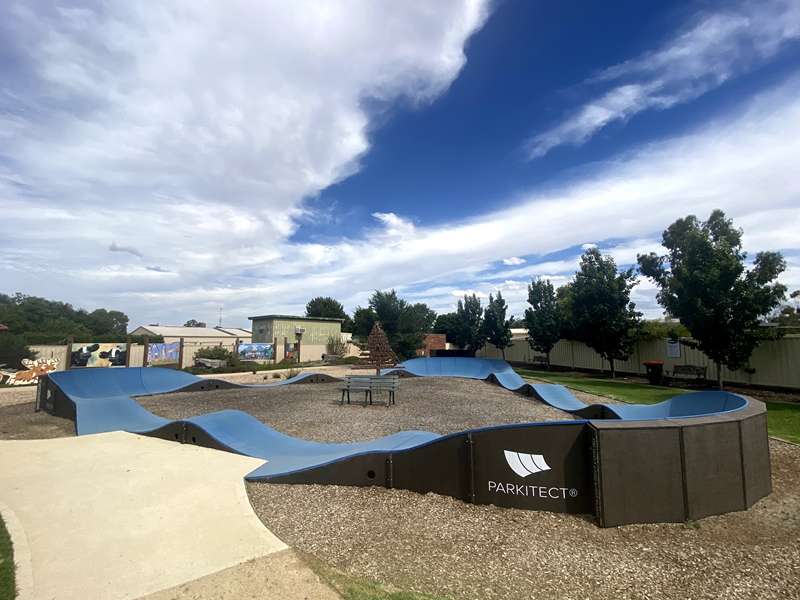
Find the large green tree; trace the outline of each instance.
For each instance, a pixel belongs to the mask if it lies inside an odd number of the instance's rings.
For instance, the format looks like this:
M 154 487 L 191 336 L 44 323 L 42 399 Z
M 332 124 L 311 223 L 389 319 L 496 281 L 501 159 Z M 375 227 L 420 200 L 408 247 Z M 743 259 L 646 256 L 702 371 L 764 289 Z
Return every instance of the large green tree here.
M 29 343 L 38 343 L 59 342 L 69 337 L 73 337 L 77 340 L 89 341 L 99 336 L 116 336 L 124 339 L 128 323 L 128 317 L 120 311 L 100 309 L 90 312 L 80 309 L 76 309 L 70 304 L 17 293 L 12 296 L 0 293 L 0 323 L 6 324 L 12 333 L 24 335 Z
M 540 279 L 532 282 L 528 287 L 528 302 L 531 306 L 525 310 L 525 322 L 528 333 L 528 341 L 531 348 L 546 355 L 548 369 L 550 364 L 550 353 L 557 342 L 562 338 L 562 320 L 554 287 L 550 280 Z
M 701 222 L 693 214 L 676 221 L 662 234 L 662 244 L 668 252 L 660 256 L 654 253 L 638 256 L 641 273 L 654 280 L 659 289 L 657 299 L 670 315 L 677 318 L 690 332 L 696 346 L 715 362 L 717 383 L 722 388 L 722 366 L 735 370 L 746 366 L 753 351 L 762 340 L 774 337 L 774 332 L 761 326 L 764 317 L 784 300 L 786 287 L 775 281 L 787 265 L 779 252 L 762 252 L 757 254 L 750 270 L 745 267 L 747 255 L 742 249 L 742 233 L 721 210 L 714 210 L 705 222 Z
M 512 346 L 511 319 L 506 319 L 507 309 L 507 304 L 498 290 L 496 299 L 490 294 L 484 313 L 483 327 L 486 340 L 497 348 L 501 350 L 503 359 L 505 359 L 505 349 Z
M 341 303 L 332 297 L 315 297 L 308 302 L 306 306 L 306 317 L 329 318 L 336 318 L 343 319 L 342 326 L 342 331 L 348 332 L 352 332 L 352 321 Z
M 641 313 L 635 310 L 635 305 L 630 299 L 630 292 L 636 284 L 636 275 L 633 268 L 619 272 L 612 257 L 603 255 L 595 248 L 590 248 L 582 255 L 579 269 L 570 287 L 568 295 L 571 315 L 569 320 L 576 336 L 608 361 L 612 379 L 615 375 L 615 360 L 626 360 L 630 355 L 640 327 Z
M 374 323 L 379 322 L 383 329 L 395 354 L 402 359 L 414 357 L 418 348 L 423 345 L 424 335 L 432 330 L 437 314 L 423 303 L 412 304 L 399 297 L 394 289 L 389 291 L 375 291 L 370 298 L 368 308 L 357 308 L 354 314 L 354 335 L 360 339 L 366 340 L 372 330 Z
M 449 313 L 443 313 L 438 315 L 434 323 L 433 332 L 436 333 L 445 334 L 447 342 L 452 342 L 457 337 L 457 333 L 460 321 L 456 312 L 451 312 Z
M 456 313 L 458 322 L 458 326 L 454 334 L 452 342 L 459 347 L 473 354 L 485 346 L 486 336 L 483 324 L 483 312 L 480 300 L 475 293 L 471 295 L 465 295 L 463 299 L 458 301 Z
M 357 307 L 353 313 L 352 322 L 352 330 L 353 336 L 359 340 L 361 344 L 366 344 L 369 334 L 370 334 L 377 319 L 375 312 L 368 306 L 366 307 Z

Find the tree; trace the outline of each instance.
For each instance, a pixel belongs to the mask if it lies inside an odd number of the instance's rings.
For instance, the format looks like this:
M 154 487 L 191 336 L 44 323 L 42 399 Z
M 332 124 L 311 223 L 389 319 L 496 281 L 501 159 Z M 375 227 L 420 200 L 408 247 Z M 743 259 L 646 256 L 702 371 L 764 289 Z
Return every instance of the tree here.
M 458 326 L 454 334 L 453 343 L 465 350 L 473 354 L 482 348 L 485 344 L 486 339 L 483 327 L 483 313 L 480 300 L 475 294 L 470 295 L 465 295 L 463 300 L 458 301 L 456 313 L 458 321 Z
M 34 353 L 29 350 L 24 336 L 10 333 L 2 333 L 0 336 L 0 366 L 12 371 L 16 369 L 22 369 L 21 361 L 24 359 L 30 359 L 34 358 Z
M 634 269 L 618 272 L 612 256 L 604 256 L 595 248 L 590 248 L 582 255 L 579 269 L 567 295 L 571 310 L 571 322 L 579 339 L 595 350 L 598 354 L 609 362 L 611 377 L 615 376 L 614 360 L 626 360 L 630 354 L 640 326 L 641 314 L 635 310 L 635 305 L 630 299 L 630 292 L 637 282 Z
M 380 375 L 381 368 L 395 365 L 397 362 L 397 358 L 391 347 L 387 336 L 381 326 L 381 322 L 376 322 L 373 327 L 368 337 L 369 363 L 376 368 L 376 374 Z
M 360 307 L 357 307 L 353 315 L 352 322 L 353 324 L 352 329 L 353 336 L 365 343 L 377 319 L 374 311 L 369 307 L 364 308 Z
M 194 319 L 191 319 L 184 323 L 184 327 L 191 327 L 204 328 L 208 325 L 204 322 L 198 321 Z
M 526 322 L 524 317 L 517 317 L 512 315 L 510 319 L 510 328 L 514 329 L 526 328 Z
M 407 358 L 416 356 L 417 350 L 424 345 L 424 338 L 427 333 L 431 332 L 436 318 L 436 313 L 423 303 L 415 303 L 406 307 L 400 314 L 399 327 L 394 340 L 393 347 L 398 355 Z
M 422 346 L 424 335 L 431 331 L 437 315 L 426 305 L 422 303 L 410 304 L 397 296 L 395 289 L 387 292 L 379 291 L 374 292 L 370 299 L 368 308 L 356 308 L 353 319 L 353 334 L 363 341 L 371 333 L 374 323 L 380 322 L 382 329 L 385 333 L 394 352 L 401 358 L 410 358 L 416 356 L 416 350 Z
M 687 337 L 691 334 L 685 327 L 678 322 L 672 322 L 660 320 L 645 320 L 642 324 L 639 334 L 639 339 L 644 340 L 661 340 L 665 339 L 678 340 L 683 337 Z
M 306 306 L 306 317 L 329 318 L 335 318 L 342 319 L 342 331 L 348 332 L 352 331 L 352 321 L 346 312 L 342 304 L 331 297 L 315 297 L 308 302 Z
M 505 349 L 512 345 L 511 321 L 506 319 L 507 307 L 505 300 L 503 298 L 499 290 L 495 299 L 490 293 L 487 306 L 484 312 L 483 328 L 486 340 L 501 351 L 503 359 L 505 360 Z
M 73 337 L 78 340 L 92 341 L 101 336 L 108 336 L 124 339 L 129 318 L 120 311 L 97 309 L 90 313 L 81 309 L 76 309 L 70 304 L 17 293 L 12 296 L 0 293 L 0 321 L 8 326 L 12 331 L 25 336 L 28 343 L 60 343 L 68 337 Z
M 531 348 L 546 355 L 548 369 L 550 365 L 550 354 L 552 349 L 562 336 L 562 316 L 559 307 L 555 290 L 550 280 L 539 279 L 532 282 L 528 287 L 528 302 L 531 306 L 525 312 L 525 321 L 528 332 L 528 342 Z
M 433 332 L 436 333 L 445 334 L 447 342 L 452 342 L 457 336 L 460 321 L 456 312 L 438 314 L 433 327 Z
M 122 335 L 126 334 L 129 320 L 126 314 L 119 311 L 102 309 L 97 309 L 88 314 L 86 319 L 86 323 L 93 335 L 117 334 Z
M 756 255 L 752 268 L 748 270 L 744 265 L 747 255 L 742 249 L 741 241 L 742 233 L 721 210 L 714 210 L 706 222 L 700 222 L 694 214 L 677 220 L 664 231 L 661 242 L 668 252 L 661 256 L 651 253 L 637 257 L 641 273 L 654 280 L 659 289 L 657 299 L 670 315 L 677 318 L 689 330 L 696 346 L 715 363 L 718 388 L 722 388 L 722 366 L 735 370 L 746 366 L 753 351 L 762 340 L 774 338 L 775 333 L 761 326 L 762 319 L 785 298 L 786 287 L 774 280 L 787 268 L 781 253 L 761 252 Z

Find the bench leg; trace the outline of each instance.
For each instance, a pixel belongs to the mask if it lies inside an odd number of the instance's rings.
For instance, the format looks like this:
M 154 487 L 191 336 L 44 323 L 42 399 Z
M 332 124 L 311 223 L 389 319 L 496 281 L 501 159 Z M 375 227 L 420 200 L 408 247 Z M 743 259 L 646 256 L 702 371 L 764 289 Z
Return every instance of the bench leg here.
M 342 390 L 340 402 L 339 404 L 342 405 L 344 404 L 345 396 L 345 390 Z

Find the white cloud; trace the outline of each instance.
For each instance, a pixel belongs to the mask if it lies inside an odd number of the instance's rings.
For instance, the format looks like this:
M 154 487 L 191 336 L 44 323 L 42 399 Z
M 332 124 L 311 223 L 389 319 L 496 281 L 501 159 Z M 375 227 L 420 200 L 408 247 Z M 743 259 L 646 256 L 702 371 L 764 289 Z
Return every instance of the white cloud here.
M 797 231 L 800 196 L 796 159 L 800 154 L 800 79 L 793 80 L 686 135 L 633 150 L 595 169 L 594 174 L 541 191 L 532 190 L 504 210 L 434 226 L 412 221 L 396 206 L 374 214 L 376 226 L 355 239 L 336 238 L 325 244 L 296 242 L 291 237 L 303 212 L 302 199 L 355 169 L 365 146 L 368 117 L 358 100 L 365 94 L 406 95 L 423 102 L 455 76 L 475 6 L 436 3 L 413 9 L 409 3 L 390 4 L 403 35 L 386 41 L 370 3 L 352 19 L 315 13 L 307 23 L 279 14 L 270 22 L 234 3 L 226 16 L 195 2 L 185 7 L 189 22 L 174 31 L 173 57 L 162 48 L 162 37 L 177 21 L 169 8 L 149 9 L 150 16 L 111 2 L 105 34 L 85 25 L 55 26 L 49 17 L 31 25 L 43 41 L 31 77 L 39 91 L 10 126 L 0 120 L 0 153 L 14 160 L 0 163 L 0 201 L 2 205 L 0 273 L 5 289 L 64 299 L 86 307 L 106 306 L 127 311 L 135 322 L 183 322 L 188 316 L 214 322 L 219 305 L 225 304 L 226 323 L 245 325 L 247 315 L 301 310 L 310 296 L 337 296 L 350 309 L 363 304 L 373 289 L 393 288 L 438 310 L 451 310 L 458 298 L 451 292 L 502 290 L 514 315 L 524 310 L 527 284 L 532 277 L 548 277 L 558 286 L 574 274 L 579 254 L 537 261 L 535 257 L 580 247 L 590 239 L 624 265 L 654 244 L 667 224 L 691 212 L 705 219 L 713 208 L 721 208 L 745 229 L 747 250 L 775 247 L 800 251 Z M 143 258 L 108 251 L 111 243 L 139 250 Z M 644 284 L 636 289 L 637 301 L 652 303 L 653 290 Z M 35 48 L 35 39 L 21 27 L 13 39 Z M 800 285 L 795 258 L 784 280 Z M 410 56 L 397 55 L 401 39 L 408 40 Z M 525 256 L 527 263 L 498 265 L 506 259 Z M 68 18 L 80 24 L 91 18 L 81 13 Z M 276 40 L 264 40 L 266 29 L 276 28 Z
M 650 109 L 665 109 L 694 99 L 774 56 L 787 42 L 800 39 L 800 5 L 794 0 L 766 0 L 758 3 L 742 2 L 722 8 L 719 12 L 701 14 L 680 35 L 668 40 L 657 50 L 607 69 L 587 83 L 616 84 L 588 102 L 558 125 L 531 138 L 527 145 L 530 158 L 541 157 L 555 147 L 566 144 L 579 146 L 610 123 L 625 120 L 640 112 Z
M 524 264 L 526 261 L 525 259 L 518 257 L 511 257 L 503 259 L 502 263 L 508 266 L 512 266 Z
M 285 274 L 287 262 L 302 261 L 306 269 L 323 267 L 335 259 L 329 247 L 302 245 L 289 250 L 284 246 L 304 211 L 303 201 L 355 171 L 369 146 L 370 117 L 364 100 L 429 102 L 447 89 L 464 64 L 464 43 L 488 16 L 487 0 L 444 0 L 440 2 L 375 3 L 368 0 L 335 3 L 234 0 L 222 4 L 177 0 L 153 6 L 116 0 L 74 8 L 18 1 L 0 4 L 0 53 L 5 57 L 0 95 L 0 203 L 3 207 L 3 266 L 16 275 L 4 283 L 47 295 L 78 295 L 75 302 L 90 303 L 111 293 L 110 287 L 68 292 L 69 284 L 43 289 L 44 283 L 28 277 L 19 265 L 48 263 L 65 273 L 100 264 L 99 281 L 115 279 L 113 292 L 124 298 L 127 293 L 163 294 L 176 289 L 207 289 Z M 125 253 L 154 262 L 179 277 L 154 281 L 155 269 L 128 269 Z M 394 225 L 381 230 L 387 238 L 413 232 L 413 225 L 395 215 Z M 390 212 L 377 217 L 388 225 Z M 117 253 L 109 266 L 108 248 Z
M 130 254 L 137 257 L 142 258 L 143 254 L 135 248 L 126 246 L 122 246 L 112 242 L 109 247 L 109 251 L 114 252 L 121 252 Z

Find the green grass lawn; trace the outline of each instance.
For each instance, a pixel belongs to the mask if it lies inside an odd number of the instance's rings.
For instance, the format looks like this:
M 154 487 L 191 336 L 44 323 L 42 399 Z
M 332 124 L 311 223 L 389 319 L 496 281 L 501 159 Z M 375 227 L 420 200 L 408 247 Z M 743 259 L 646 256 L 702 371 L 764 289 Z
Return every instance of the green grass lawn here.
M 524 369 L 517 369 L 521 376 L 534 378 L 563 385 L 576 390 L 607 397 L 620 401 L 633 403 L 648 404 L 660 402 L 687 390 L 676 388 L 656 386 L 618 379 L 614 380 L 603 378 L 556 372 L 535 371 Z M 800 405 L 772 402 L 767 402 L 769 434 L 796 443 L 800 443 Z
M 317 574 L 340 594 L 344 600 L 446 600 L 443 598 L 404 590 L 394 589 L 373 581 L 348 575 L 336 569 L 327 566 L 318 560 L 307 555 L 303 557 L 309 565 Z
M 5 600 L 10 600 L 14 598 L 16 594 L 15 581 L 15 572 L 13 558 L 13 552 L 11 539 L 1 518 L 0 520 L 0 599 Z

